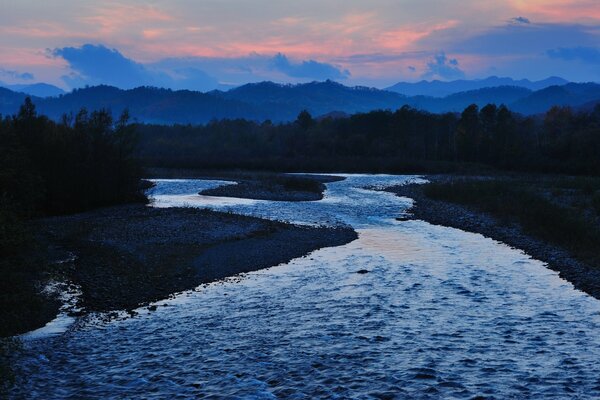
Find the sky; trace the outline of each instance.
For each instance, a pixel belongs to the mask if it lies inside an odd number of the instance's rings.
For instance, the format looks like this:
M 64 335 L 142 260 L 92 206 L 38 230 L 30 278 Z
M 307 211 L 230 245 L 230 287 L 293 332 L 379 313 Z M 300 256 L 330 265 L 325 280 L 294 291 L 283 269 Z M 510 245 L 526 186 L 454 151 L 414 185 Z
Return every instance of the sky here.
M 69 89 L 87 85 L 106 84 L 127 88 L 145 85 L 205 91 L 267 80 L 284 83 L 295 83 L 331 79 L 350 86 L 359 85 L 384 88 L 400 81 L 476 79 L 492 75 L 537 80 L 556 75 L 574 81 L 600 81 L 600 0 L 227 0 L 156 0 L 138 1 L 0 0 L 0 82 L 12 84 L 45 82 Z

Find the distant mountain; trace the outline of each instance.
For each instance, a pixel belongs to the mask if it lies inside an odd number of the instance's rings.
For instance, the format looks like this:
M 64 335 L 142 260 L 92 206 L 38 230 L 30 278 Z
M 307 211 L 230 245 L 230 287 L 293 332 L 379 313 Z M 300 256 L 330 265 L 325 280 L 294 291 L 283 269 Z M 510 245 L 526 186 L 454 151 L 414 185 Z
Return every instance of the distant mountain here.
M 427 96 L 404 96 L 397 93 L 365 87 L 349 87 L 330 81 L 293 85 L 283 85 L 267 82 L 246 85 L 228 91 L 196 92 L 184 90 L 177 91 L 147 87 L 125 90 L 107 86 L 99 86 L 76 90 L 58 97 L 31 97 L 39 112 L 56 119 L 65 113 L 76 113 L 83 107 L 92 110 L 103 108 L 111 110 L 115 116 L 127 108 L 134 119 L 140 122 L 164 124 L 200 124 L 216 119 L 235 119 L 240 118 L 261 121 L 269 119 L 275 122 L 289 121 L 295 119 L 299 112 L 306 109 L 315 117 L 326 116 L 336 118 L 355 113 L 381 109 L 395 110 L 405 105 L 435 113 L 450 112 L 460 112 L 470 104 L 476 104 L 481 107 L 489 103 L 504 104 L 513 110 L 527 115 L 545 112 L 554 105 L 570 106 L 577 109 L 600 102 L 600 85 L 593 83 L 578 84 L 572 83 L 560 86 L 553 86 L 535 91 L 526 88 L 513 86 L 501 86 L 460 92 L 442 98 Z M 6 115 L 16 113 L 27 95 L 0 88 L 0 114 Z
M 190 124 L 205 123 L 213 119 L 238 118 L 257 120 L 287 121 L 295 119 L 301 110 L 306 109 L 315 116 L 326 114 L 332 111 L 347 113 L 365 112 L 375 109 L 397 109 L 406 103 L 406 98 L 400 94 L 362 87 L 353 88 L 329 81 L 295 85 L 281 85 L 270 82 L 245 85 L 226 92 L 220 91 L 203 92 L 181 91 L 144 87 L 128 90 L 123 90 L 105 85 L 75 90 L 57 98 L 42 98 L 36 97 L 32 99 L 39 111 L 53 118 L 58 118 L 64 113 L 75 113 L 82 107 L 92 110 L 102 108 L 110 109 L 115 116 L 127 107 L 131 116 L 142 122 L 171 124 L 176 123 Z M 1 113 L 15 113 L 21 103 L 4 102 L 4 106 L 0 108 Z
M 399 94 L 367 87 L 348 87 L 329 80 L 324 82 L 314 82 L 296 85 L 284 85 L 268 82 L 249 84 L 224 92 L 218 92 L 221 97 L 228 99 L 242 101 L 267 110 L 275 110 L 279 113 L 273 119 L 280 120 L 287 120 L 295 118 L 304 108 L 314 115 L 319 116 L 334 111 L 338 111 L 350 114 L 360 112 L 366 112 L 375 109 L 397 109 L 406 103 L 406 97 Z
M 542 89 L 550 86 L 567 84 L 569 82 L 559 77 L 552 77 L 539 81 L 531 81 L 526 79 L 520 80 L 513 80 L 512 78 L 492 76 L 484 79 L 474 80 L 458 80 L 446 82 L 437 80 L 431 81 L 422 81 L 414 83 L 402 82 L 396 84 L 386 89 L 387 90 L 402 94 L 408 96 L 420 96 L 443 97 L 456 93 L 494 87 L 509 86 L 525 88 L 534 91 Z
M 10 85 L 0 82 L 0 87 L 12 90 L 12 91 L 24 93 L 32 96 L 43 97 L 55 97 L 65 93 L 66 92 L 56 86 L 44 83 L 26 84 Z
M 333 111 L 326 114 L 321 115 L 316 118 L 319 120 L 330 119 L 334 120 L 341 119 L 349 118 L 351 115 L 347 113 L 338 111 Z
M 23 93 L 15 92 L 5 88 L 0 87 L 0 115 L 10 115 L 16 113 L 16 112 L 27 96 Z
M 457 93 L 441 98 L 425 96 L 416 96 L 408 98 L 408 104 L 416 108 L 438 113 L 447 112 L 460 112 L 470 105 L 475 104 L 482 107 L 488 104 L 509 105 L 531 94 L 531 90 L 522 87 L 506 86 L 486 88 L 481 89 Z
M 570 83 L 562 86 L 553 86 L 534 92 L 527 96 L 511 104 L 510 108 L 517 112 L 525 114 L 535 114 L 544 112 L 553 106 L 563 106 L 580 107 L 588 103 L 600 100 L 600 84 L 592 83 Z
M 141 87 L 129 90 L 122 90 L 114 87 L 101 85 L 73 91 L 58 98 L 33 99 L 39 111 L 53 118 L 58 118 L 64 113 L 75 113 L 85 106 L 88 110 L 107 109 L 115 115 L 120 114 L 123 110 L 128 109 L 132 117 L 141 122 L 165 124 L 179 123 L 184 124 L 194 124 L 205 123 L 213 119 L 236 118 L 241 118 L 263 120 L 269 118 L 262 111 L 249 104 L 233 100 L 224 99 L 213 94 L 183 90 L 177 91 L 148 87 Z
M 597 99 L 586 103 L 582 105 L 577 108 L 577 111 L 588 112 L 590 112 L 596 109 L 596 107 L 600 107 L 600 99 Z

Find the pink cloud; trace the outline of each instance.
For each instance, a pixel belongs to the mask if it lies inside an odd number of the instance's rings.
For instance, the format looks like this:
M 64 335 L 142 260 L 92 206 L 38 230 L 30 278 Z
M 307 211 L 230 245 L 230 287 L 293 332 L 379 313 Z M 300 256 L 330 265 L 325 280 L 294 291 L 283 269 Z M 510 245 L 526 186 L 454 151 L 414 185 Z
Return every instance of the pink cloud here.
M 0 58 L 2 61 L 2 66 L 6 67 L 10 66 L 19 67 L 64 67 L 67 65 L 64 60 L 51 57 L 44 51 L 22 48 L 12 48 L 2 47 L 0 50 Z
M 407 51 L 413 48 L 415 43 L 419 40 L 431 35 L 436 32 L 445 30 L 456 26 L 460 23 L 455 20 L 451 20 L 445 22 L 432 25 L 427 24 L 427 25 L 422 24 L 418 26 L 405 27 L 381 33 L 376 41 L 383 49 L 395 51 Z
M 533 18 L 534 16 L 546 21 L 559 22 L 566 22 L 581 21 L 593 19 L 597 20 L 600 19 L 600 7 L 597 0 L 509 0 L 512 6 L 524 15 Z
M 59 39 L 80 38 L 84 39 L 93 37 L 92 34 L 65 28 L 62 24 L 36 20 L 31 20 L 25 22 L 19 26 L 6 26 L 0 27 L 0 33 L 8 35 L 12 35 L 25 38 L 44 39 Z
M 155 7 L 146 5 L 141 6 L 137 6 L 122 4 L 112 4 L 108 7 L 92 8 L 90 14 L 81 18 L 80 21 L 99 33 L 103 35 L 109 35 L 141 26 L 145 27 L 149 24 L 165 24 L 175 22 L 175 17 Z

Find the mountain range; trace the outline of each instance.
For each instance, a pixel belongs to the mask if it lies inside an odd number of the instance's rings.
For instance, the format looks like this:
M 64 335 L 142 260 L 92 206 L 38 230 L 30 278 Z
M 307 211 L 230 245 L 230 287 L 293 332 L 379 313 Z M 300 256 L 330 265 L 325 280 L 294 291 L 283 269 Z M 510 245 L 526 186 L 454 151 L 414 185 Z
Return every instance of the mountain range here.
M 437 80 L 429 81 L 422 81 L 413 83 L 407 82 L 400 82 L 386 89 L 386 90 L 391 91 L 409 96 L 420 96 L 443 97 L 462 92 L 504 86 L 510 86 L 523 88 L 535 91 L 543 89 L 552 86 L 561 86 L 570 82 L 560 77 L 550 77 L 546 79 L 538 81 L 531 81 L 527 79 L 516 80 L 506 77 L 491 76 L 485 79 L 467 80 L 441 81 Z
M 294 120 L 301 110 L 306 109 L 314 116 L 351 114 L 379 109 L 397 109 L 405 105 L 431 112 L 460 112 L 470 104 L 482 106 L 490 103 L 507 105 L 511 110 L 528 115 L 542 113 L 554 105 L 569 106 L 576 108 L 591 108 L 600 101 L 600 83 L 571 83 L 550 86 L 536 90 L 520 86 L 497 86 L 459 92 L 442 97 L 420 95 L 410 96 L 390 91 L 364 87 L 349 87 L 331 81 L 292 85 L 285 85 L 268 82 L 248 84 L 226 91 L 201 92 L 144 87 L 128 90 L 107 86 L 98 86 L 79 89 L 54 97 L 31 97 L 39 112 L 57 120 L 63 113 L 75 113 L 82 107 L 92 110 L 103 108 L 111 110 L 115 115 L 127 108 L 134 119 L 140 122 L 168 124 L 192 124 L 205 123 L 213 119 L 240 118 L 262 121 L 269 120 L 276 122 Z M 0 113 L 6 115 L 16 113 L 27 94 L 0 88 Z

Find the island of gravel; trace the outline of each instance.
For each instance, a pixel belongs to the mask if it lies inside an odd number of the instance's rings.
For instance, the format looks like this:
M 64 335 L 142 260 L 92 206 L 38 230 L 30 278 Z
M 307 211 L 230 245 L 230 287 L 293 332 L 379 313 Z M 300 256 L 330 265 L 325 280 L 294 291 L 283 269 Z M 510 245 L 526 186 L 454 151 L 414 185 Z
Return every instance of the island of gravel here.
M 324 196 L 324 192 L 326 188 L 325 183 L 336 182 L 344 179 L 343 177 L 326 175 L 282 174 L 245 174 L 247 175 L 235 176 L 230 177 L 237 183 L 232 185 L 226 185 L 215 188 L 203 190 L 198 194 L 202 195 L 224 197 L 245 198 L 259 200 L 284 201 L 312 201 L 321 200 Z
M 39 243 L 43 243 L 48 250 L 48 258 L 69 261 L 55 262 L 56 272 L 81 287 L 81 308 L 86 312 L 121 310 L 131 310 L 155 301 L 168 298 L 171 294 L 195 288 L 202 284 L 244 273 L 274 266 L 308 254 L 320 248 L 343 245 L 357 239 L 357 233 L 348 227 L 309 227 L 239 215 L 192 208 L 154 208 L 142 205 L 126 205 L 97 210 L 74 215 L 55 217 L 38 220 L 36 230 Z

